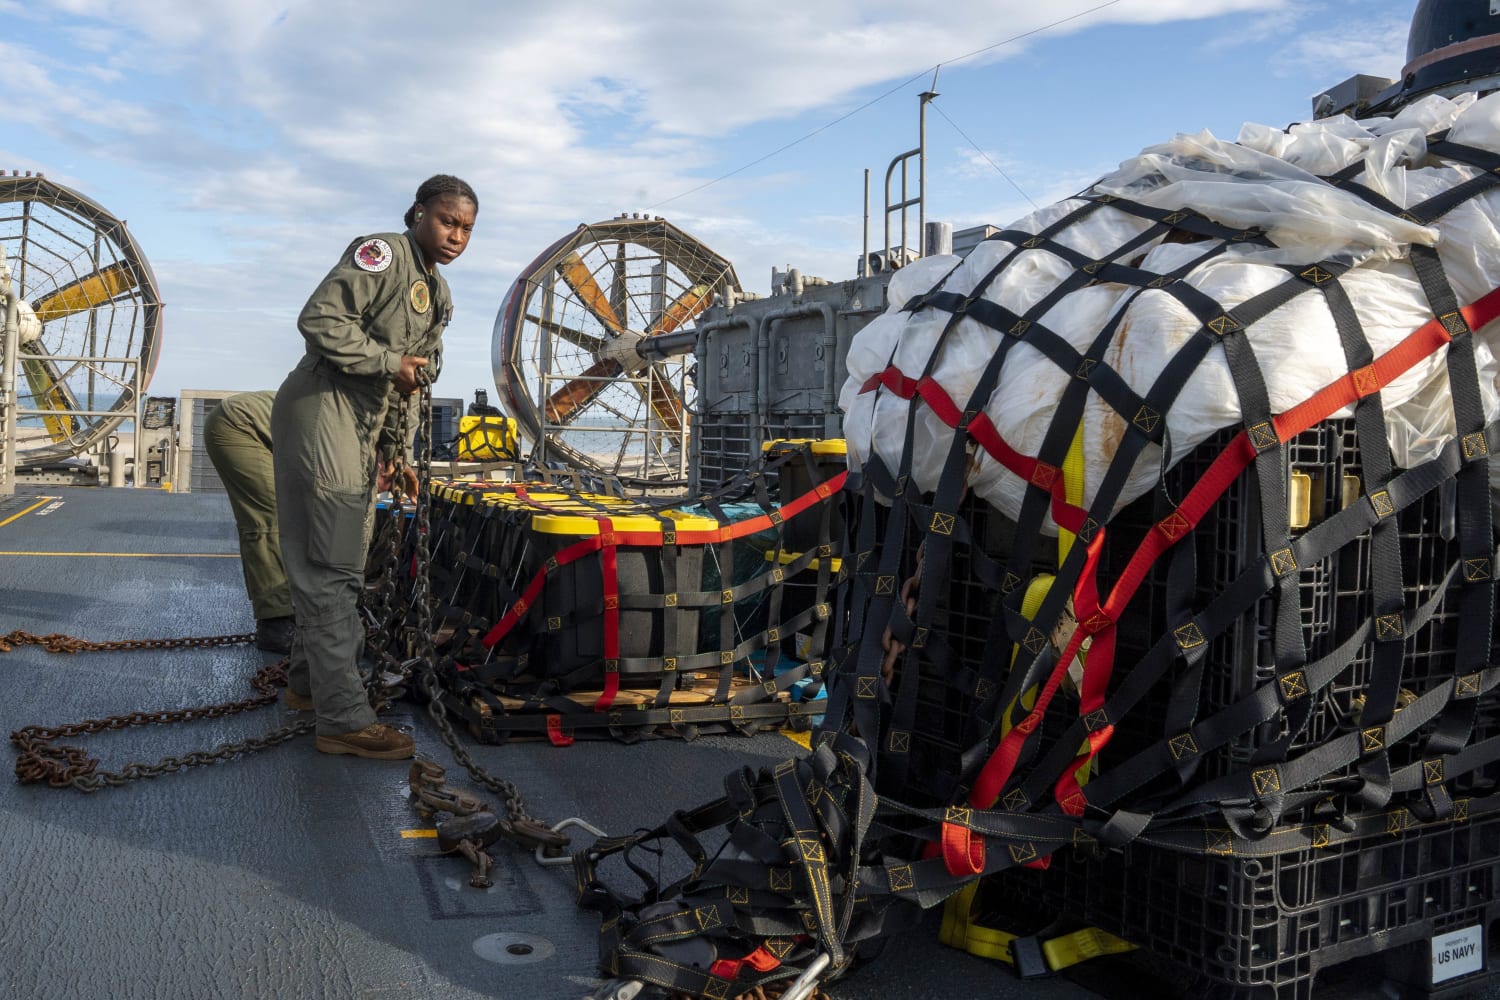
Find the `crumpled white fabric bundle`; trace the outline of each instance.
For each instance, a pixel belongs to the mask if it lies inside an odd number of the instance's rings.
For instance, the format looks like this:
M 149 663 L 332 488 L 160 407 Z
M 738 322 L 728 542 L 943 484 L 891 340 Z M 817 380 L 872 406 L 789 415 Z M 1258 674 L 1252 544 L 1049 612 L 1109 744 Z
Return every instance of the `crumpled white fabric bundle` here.
M 1205 258 L 1183 279 L 1228 309 L 1290 278 L 1284 267 L 1336 259 L 1357 265 L 1340 278 L 1377 358 L 1432 317 L 1408 257 L 1411 243 L 1436 247 L 1460 302 L 1466 305 L 1500 285 L 1500 192 L 1492 191 L 1462 204 L 1429 228 L 1390 214 L 1319 179 L 1362 159 L 1366 170 L 1355 179 L 1405 209 L 1481 174 L 1480 169 L 1429 157 L 1426 134 L 1447 127 L 1454 142 L 1500 152 L 1500 93 L 1480 100 L 1468 93 L 1453 99 L 1429 96 L 1391 117 L 1357 121 L 1342 116 L 1281 130 L 1247 123 L 1234 144 L 1202 132 L 1149 148 L 1094 185 L 1094 191 L 1169 210 L 1188 208 L 1233 229 L 1263 229 L 1275 247 L 1239 243 L 1213 257 L 1203 257 L 1215 242 L 1157 244 L 1137 265 L 1163 274 Z M 938 348 L 938 337 L 951 316 L 942 310 L 900 311 L 907 301 L 936 287 L 966 295 L 1017 246 L 990 239 L 962 259 L 948 255 L 923 259 L 893 274 L 888 291 L 889 309 L 852 338 L 841 400 L 851 469 L 878 454 L 893 471 L 899 470 L 912 414 L 911 473 L 919 491 L 934 491 L 954 434 L 924 403 L 915 406 L 888 390 L 860 392 L 866 381 L 893 365 L 913 380 L 928 369 L 962 410 L 1005 334 L 965 317 Z M 1103 359 L 1143 398 L 1199 322 L 1166 291 L 1100 284 L 1067 294 L 1040 319 L 1045 326 L 1083 352 L 1118 310 L 1126 309 Z M 1276 413 L 1288 410 L 1349 370 L 1324 296 L 1310 289 L 1246 330 Z M 1005 441 L 1021 454 L 1036 456 L 1073 372 L 1063 371 L 1032 346 L 1016 342 L 1003 362 L 998 383 L 983 408 Z M 1393 381 L 1382 393 L 1393 459 L 1404 468 L 1430 459 L 1455 433 L 1444 353 L 1440 352 Z M 1166 413 L 1169 465 L 1218 430 L 1241 422 L 1238 398 L 1221 345 L 1213 346 Z M 1020 251 L 981 294 L 1022 315 L 1072 272 L 1072 265 L 1043 248 Z M 1090 506 L 1123 437 L 1128 421 L 1091 393 L 1083 414 L 1084 506 Z M 1052 238 L 1095 259 L 1108 256 L 1149 227 L 1149 222 L 1107 205 Z M 1027 484 L 980 449 L 969 473 L 969 487 L 1012 519 L 1018 516 Z M 1476 351 L 1487 417 L 1500 411 L 1495 385 L 1500 322 L 1476 332 Z M 1163 474 L 1162 449 L 1152 445 L 1139 456 L 1114 510 L 1147 492 Z M 1074 198 L 1040 210 L 1006 229 L 1035 235 L 1083 204 Z

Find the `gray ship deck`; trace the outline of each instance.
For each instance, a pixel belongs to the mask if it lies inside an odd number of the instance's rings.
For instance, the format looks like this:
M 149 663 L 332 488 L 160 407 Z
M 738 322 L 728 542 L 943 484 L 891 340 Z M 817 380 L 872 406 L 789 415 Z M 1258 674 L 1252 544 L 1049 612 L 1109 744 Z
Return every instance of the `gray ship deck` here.
M 404 796 L 407 765 L 318 755 L 306 737 L 256 755 L 91 794 L 1 782 L 0 996 L 19 998 L 511 998 L 580 998 L 595 988 L 597 916 L 574 909 L 569 869 L 542 869 L 520 852 L 497 844 L 493 889 L 473 890 L 463 860 L 439 855 Z M 52 491 L 59 504 L 29 494 L 0 503 L 0 631 L 63 632 L 94 640 L 236 633 L 250 629 L 229 508 L 223 495 L 66 488 Z M 481 765 L 519 785 L 533 814 L 552 821 L 577 816 L 614 833 L 657 823 L 673 811 L 717 796 L 726 771 L 775 762 L 800 749 L 781 735 L 622 744 L 470 746 Z M 247 697 L 249 676 L 273 658 L 245 645 L 221 649 L 57 655 L 27 646 L 2 655 L 5 732 L 137 710 L 178 708 Z M 1160 997 L 1160 987 L 1124 972 L 1116 959 L 1085 963 L 1068 977 L 1021 982 L 1007 968 L 940 946 L 934 912 L 924 929 L 891 942 L 884 956 L 829 988 L 831 997 L 1080 998 L 1106 995 Z M 107 769 L 262 734 L 292 718 L 281 705 L 221 720 L 132 729 L 87 739 Z M 402 701 L 392 714 L 415 731 L 419 752 L 443 764 L 457 787 L 472 787 L 420 707 Z M 1319 996 L 1374 996 L 1368 981 Z M 531 944 L 530 955 L 512 955 L 507 944 Z

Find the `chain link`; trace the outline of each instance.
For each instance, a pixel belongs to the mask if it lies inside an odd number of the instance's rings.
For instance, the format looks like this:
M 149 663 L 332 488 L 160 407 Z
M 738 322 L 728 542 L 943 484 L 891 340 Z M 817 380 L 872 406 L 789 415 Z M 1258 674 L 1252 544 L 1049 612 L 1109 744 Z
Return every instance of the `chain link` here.
M 118 640 L 99 642 L 82 639 L 59 633 L 40 635 L 17 629 L 0 638 L 0 652 L 10 652 L 16 646 L 37 645 L 52 653 L 70 653 L 100 651 L 164 650 L 191 648 L 212 648 L 251 643 L 255 637 L 253 633 L 217 636 Z
M 153 764 L 134 762 L 115 772 L 97 770 L 100 762 L 80 747 L 54 744 L 56 740 L 146 725 L 160 725 L 225 717 L 275 703 L 279 697 L 279 688 L 285 684 L 288 661 L 283 659 L 259 670 L 249 681 L 258 694 L 249 698 L 217 704 L 151 712 L 139 711 L 52 727 L 26 726 L 9 736 L 18 749 L 15 771 L 19 783 L 45 782 L 53 788 L 72 787 L 88 792 L 198 766 L 202 766 L 267 749 L 313 729 L 313 721 L 300 722 L 265 734 L 178 756 L 168 756 Z M 156 646 L 124 645 L 73 640 L 79 646 L 56 651 L 161 648 Z M 180 640 L 160 640 L 188 645 Z M 209 645 L 228 645 L 232 643 L 214 642 Z

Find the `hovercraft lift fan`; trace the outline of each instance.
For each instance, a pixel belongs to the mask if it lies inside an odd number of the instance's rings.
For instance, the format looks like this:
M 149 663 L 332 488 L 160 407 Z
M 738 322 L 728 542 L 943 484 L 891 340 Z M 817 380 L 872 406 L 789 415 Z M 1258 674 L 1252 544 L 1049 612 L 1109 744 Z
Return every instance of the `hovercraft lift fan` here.
M 681 488 L 687 480 L 688 438 L 697 395 L 692 363 L 697 334 L 683 329 L 715 301 L 739 293 L 739 283 L 729 262 L 680 229 L 659 218 L 623 215 L 605 222 L 581 226 L 543 251 L 517 278 L 504 299 L 495 326 L 492 357 L 497 389 L 533 446 L 531 460 L 543 468 L 560 466 L 634 490 Z
M 138 452 L 141 444 L 140 420 L 145 390 L 155 367 L 161 327 L 161 300 L 152 270 L 126 226 L 97 203 L 41 175 L 0 174 L 0 245 L 5 257 L 0 269 L 0 304 L 6 306 L 0 387 L 0 493 L 12 493 L 18 477 L 48 481 L 80 469 L 66 465 L 70 459 L 108 449 L 112 432 L 125 420 L 133 419 Z

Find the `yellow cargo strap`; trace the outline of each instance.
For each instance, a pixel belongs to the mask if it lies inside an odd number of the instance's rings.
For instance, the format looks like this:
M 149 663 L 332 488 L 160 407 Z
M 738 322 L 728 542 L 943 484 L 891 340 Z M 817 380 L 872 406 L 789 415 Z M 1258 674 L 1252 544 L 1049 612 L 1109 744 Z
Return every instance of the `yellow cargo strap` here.
M 940 935 L 941 943 L 983 958 L 999 960 L 1016 967 L 1021 976 L 1029 977 L 1054 973 L 1095 957 L 1133 951 L 1137 946 L 1098 928 L 1086 928 L 1037 942 L 1041 959 L 1041 968 L 1025 945 L 1018 947 L 1016 941 L 1029 942 L 1031 938 L 978 924 L 971 919 L 972 905 L 981 883 L 974 882 L 946 901 Z
M 1063 462 L 1062 470 L 1064 478 L 1065 498 L 1068 504 L 1081 508 L 1083 500 L 1083 483 L 1085 468 L 1083 449 L 1083 426 L 1081 421 Z M 1059 566 L 1066 559 L 1076 536 L 1059 526 L 1059 547 L 1058 562 Z

